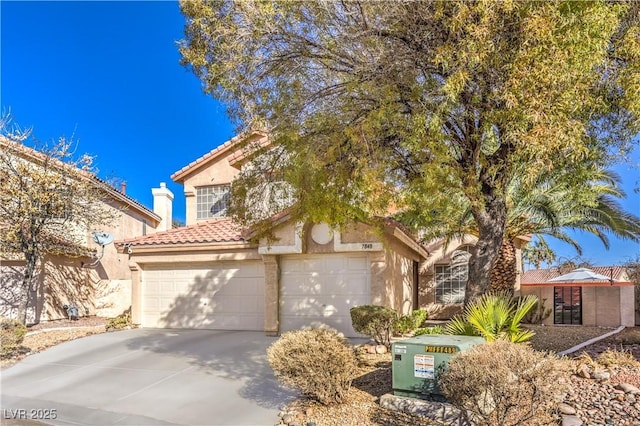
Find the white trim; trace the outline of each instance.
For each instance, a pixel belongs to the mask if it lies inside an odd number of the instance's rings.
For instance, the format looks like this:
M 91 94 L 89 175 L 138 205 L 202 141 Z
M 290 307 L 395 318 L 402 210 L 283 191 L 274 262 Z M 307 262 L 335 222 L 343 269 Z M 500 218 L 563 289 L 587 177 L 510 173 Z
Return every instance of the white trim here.
M 294 231 L 294 245 L 274 245 L 260 246 L 258 249 L 258 253 L 262 255 L 274 254 L 297 254 L 302 253 L 302 240 L 301 236 L 303 227 L 303 222 L 297 222 Z
M 380 242 L 369 242 L 351 243 L 347 243 L 343 244 L 341 240 L 341 234 L 338 230 L 334 230 L 334 252 L 358 252 L 383 251 L 383 244 Z

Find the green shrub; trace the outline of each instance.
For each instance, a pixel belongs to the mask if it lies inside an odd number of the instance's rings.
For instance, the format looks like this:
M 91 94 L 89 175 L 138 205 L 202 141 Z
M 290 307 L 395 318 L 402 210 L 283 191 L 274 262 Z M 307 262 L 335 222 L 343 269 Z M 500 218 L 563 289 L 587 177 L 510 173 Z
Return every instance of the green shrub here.
M 116 317 L 109 319 L 105 327 L 107 331 L 114 330 L 119 330 L 132 327 L 131 314 L 131 310 L 129 309 L 122 314 Z
M 350 312 L 353 329 L 359 333 L 367 335 L 374 339 L 377 344 L 390 347 L 390 339 L 397 316 L 396 312 L 392 309 L 387 307 L 374 305 L 364 305 L 351 308 Z
M 414 336 L 427 335 L 436 335 L 445 334 L 445 329 L 441 326 L 437 325 L 435 326 L 427 327 L 423 328 L 419 328 L 414 332 Z
M 401 335 L 406 335 L 411 333 L 420 327 L 421 327 L 427 318 L 427 312 L 424 310 L 413 310 L 409 315 L 404 315 L 397 319 L 394 325 L 394 330 L 396 334 Z
M 504 426 L 520 424 L 533 425 L 556 424 L 554 420 L 554 410 L 561 399 L 565 384 L 569 382 L 567 367 L 556 357 L 535 351 L 527 345 L 521 345 L 502 340 L 497 340 L 473 347 L 468 351 L 458 353 L 449 362 L 447 370 L 439 375 L 439 386 L 449 401 L 463 412 L 470 424 L 477 425 L 499 425 Z
M 18 348 L 20 347 L 27 332 L 26 326 L 19 321 L 6 318 L 0 319 L 0 356 L 3 358 L 11 357 Z
M 354 351 L 348 344 L 343 336 L 333 329 L 327 328 L 318 328 L 314 329 L 306 329 L 284 333 L 280 338 L 267 349 L 268 360 L 277 378 L 286 385 L 298 390 L 304 395 L 325 405 L 335 404 L 343 402 L 357 371 L 357 363 Z
M 500 339 L 518 343 L 523 343 L 530 339 L 535 333 L 530 330 L 522 329 L 521 323 L 526 314 L 531 311 L 537 302 L 537 297 L 531 295 L 519 298 L 515 298 L 506 293 L 487 293 L 467 306 L 462 317 L 458 316 L 453 319 L 446 325 L 445 329 L 448 334 L 483 336 L 488 342 Z

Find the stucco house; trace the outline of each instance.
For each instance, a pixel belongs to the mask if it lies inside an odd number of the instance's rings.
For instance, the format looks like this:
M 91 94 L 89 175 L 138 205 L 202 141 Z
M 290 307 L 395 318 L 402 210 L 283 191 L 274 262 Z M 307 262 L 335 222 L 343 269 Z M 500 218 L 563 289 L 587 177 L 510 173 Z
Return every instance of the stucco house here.
M 577 325 L 611 327 L 624 326 L 634 327 L 635 323 L 635 288 L 634 283 L 630 281 L 624 267 L 616 266 L 589 267 L 594 272 L 610 278 L 606 280 L 583 282 L 553 282 L 549 281 L 563 274 L 559 269 L 538 269 L 525 271 L 521 279 L 521 295 L 533 294 L 537 296 L 539 300 L 544 300 L 546 308 L 552 308 L 552 313 L 543 323 L 550 325 Z
M 80 243 L 61 239 L 60 244 L 66 247 L 65 255 L 46 256 L 38 267 L 36 284 L 31 290 L 28 323 L 66 318 L 66 313 L 62 306 L 72 303 L 78 306 L 80 315 L 98 315 L 108 317 L 119 315 L 131 305 L 131 272 L 128 266 L 128 255 L 117 252 L 113 244 L 105 245 L 103 256 L 100 247 L 93 240 L 92 231 L 107 232 L 116 239 L 130 238 L 154 233 L 171 225 L 164 220 L 160 214 L 166 215 L 163 209 L 167 189 L 159 188 L 157 212 L 152 211 L 125 194 L 125 184 L 118 190 L 92 175 L 92 183 L 104 189 L 106 195 L 103 201 L 105 208 L 119 211 L 117 220 L 107 227 L 81 230 Z M 0 316 L 11 317 L 16 314 L 18 288 L 23 276 L 24 260 L 18 253 L 4 253 L 0 254 Z M 37 164 L 43 155 L 29 147 L 22 145 L 18 147 L 22 160 Z M 15 142 L 2 138 L 0 142 L 0 149 L 6 149 Z
M 357 336 L 351 325 L 349 310 L 354 306 L 368 304 L 386 305 L 404 314 L 419 306 L 418 281 L 419 266 L 428 256 L 427 250 L 399 224 L 388 220 L 382 233 L 363 223 L 354 223 L 341 230 L 331 229 L 324 223 L 299 223 L 292 220 L 285 211 L 271 218 L 276 241 L 256 240 L 249 230 L 240 229 L 226 214 L 229 186 L 246 162 L 246 156 L 238 146 L 239 138 L 234 138 L 199 158 L 172 175 L 173 181 L 183 184 L 186 201 L 186 226 L 151 235 L 117 241 L 116 245 L 121 253 L 130 253 L 129 266 L 132 272 L 132 321 L 144 327 L 193 328 L 263 331 L 271 335 L 317 323 L 327 324 L 350 336 Z M 266 135 L 257 132 L 250 135 L 258 144 L 266 143 Z

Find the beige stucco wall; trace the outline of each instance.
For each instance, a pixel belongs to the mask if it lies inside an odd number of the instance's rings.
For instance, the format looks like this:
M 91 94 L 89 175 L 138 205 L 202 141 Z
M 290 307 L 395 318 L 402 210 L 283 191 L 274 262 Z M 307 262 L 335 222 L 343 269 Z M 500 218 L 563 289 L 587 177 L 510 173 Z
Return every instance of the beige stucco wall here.
M 95 314 L 104 317 L 113 317 L 121 314 L 131 307 L 131 272 L 129 268 L 129 255 L 125 253 L 118 253 L 114 244 L 109 244 L 104 247 L 104 255 L 96 265 L 89 267 L 91 272 L 89 278 L 95 291 Z M 114 236 L 115 240 L 129 239 L 145 235 L 150 235 L 157 232 L 156 228 L 158 223 L 154 220 L 145 216 L 133 209 L 120 210 L 118 219 L 108 226 L 101 226 L 89 231 L 105 231 Z M 95 248 L 99 257 L 101 252 L 100 247 L 92 239 L 92 233 L 88 231 L 87 242 L 88 247 Z
M 195 196 L 197 187 L 216 185 L 230 184 L 240 171 L 236 168 L 232 167 L 229 163 L 226 157 L 221 157 L 220 159 L 201 169 L 186 178 L 183 183 L 186 202 L 186 226 L 197 223 L 196 198 Z
M 343 244 L 354 243 L 381 242 L 380 235 L 370 226 L 360 223 L 355 224 L 350 224 L 344 227 L 344 228 L 341 232 L 341 241 Z
M 608 286 L 582 286 L 582 325 L 588 326 L 611 327 L 616 327 L 621 325 L 630 326 L 634 326 L 633 297 L 633 286 L 614 287 Z M 526 286 L 522 288 L 522 295 L 532 294 L 536 295 L 539 299 L 547 299 L 545 306 L 553 309 L 553 305 L 554 291 L 553 286 L 538 286 L 536 287 Z M 542 323 L 549 325 L 554 325 L 554 313 Z
M 635 326 L 635 286 L 625 286 L 620 288 L 620 315 L 621 325 L 628 327 L 631 327 Z
M 539 301 L 543 301 L 545 309 L 552 309 L 550 316 L 543 320 L 542 324 L 549 325 L 553 325 L 554 319 L 553 305 L 554 303 L 554 296 L 553 287 L 534 287 L 526 286 L 521 288 L 521 296 L 531 295 L 535 295 Z
M 37 266 L 35 283 L 30 294 L 30 301 L 27 319 L 28 323 L 33 323 L 68 318 L 62 305 L 74 304 L 78 307 L 80 316 L 95 315 L 95 293 L 89 275 L 89 271 L 81 266 L 81 262 L 88 260 L 80 258 L 76 259 L 57 256 L 48 256 L 45 261 Z M 0 267 L 1 292 L 0 315 L 14 318 L 17 313 L 19 290 L 22 280 L 24 268 L 24 261 L 3 261 Z

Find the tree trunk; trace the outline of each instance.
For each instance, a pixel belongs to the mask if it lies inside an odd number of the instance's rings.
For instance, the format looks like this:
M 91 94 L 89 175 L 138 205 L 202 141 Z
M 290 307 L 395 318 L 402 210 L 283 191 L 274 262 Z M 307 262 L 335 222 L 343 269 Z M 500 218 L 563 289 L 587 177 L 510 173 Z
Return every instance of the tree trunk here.
M 34 278 L 37 261 L 37 256 L 33 255 L 28 255 L 26 258 L 25 268 L 20 290 L 18 309 L 18 321 L 26 325 L 27 320 L 27 316 L 30 299 L 31 288 Z
M 494 292 L 506 292 L 513 295 L 517 274 L 517 262 L 515 245 L 511 240 L 504 239 L 501 246 L 498 257 L 492 270 L 489 288 L 489 291 Z
M 506 221 L 506 203 L 498 197 L 489 195 L 485 195 L 485 209 L 482 211 L 474 211 L 473 213 L 479 230 L 478 241 L 472 250 L 472 255 L 469 262 L 469 271 L 468 280 L 465 293 L 465 307 L 472 301 L 477 299 L 488 291 L 490 283 L 492 269 L 498 257 L 505 231 Z

